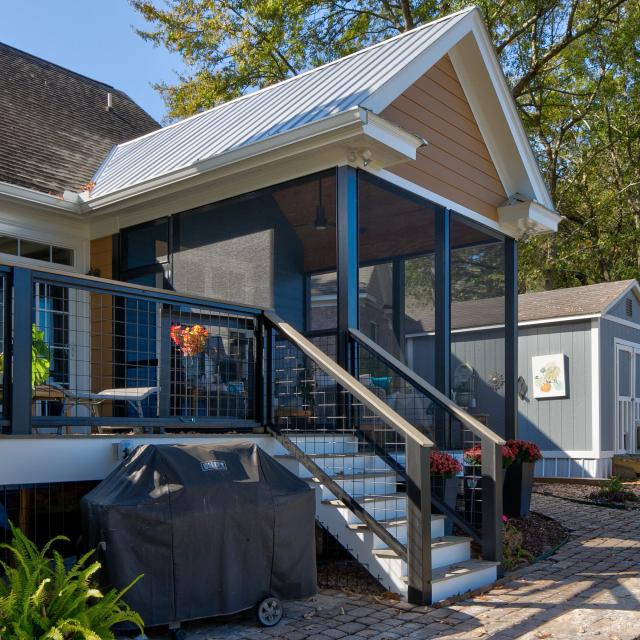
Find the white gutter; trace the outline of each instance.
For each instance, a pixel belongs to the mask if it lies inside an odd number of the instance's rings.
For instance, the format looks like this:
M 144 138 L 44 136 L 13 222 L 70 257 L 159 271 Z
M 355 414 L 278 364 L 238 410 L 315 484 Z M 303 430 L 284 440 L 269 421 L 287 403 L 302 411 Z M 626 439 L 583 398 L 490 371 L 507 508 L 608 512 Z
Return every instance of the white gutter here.
M 78 215 L 82 213 L 82 206 L 76 203 L 66 201 L 59 197 L 48 194 L 32 189 L 4 182 L 0 182 L 0 199 L 23 203 L 27 203 L 37 207 L 41 207 L 52 208 L 69 214 Z

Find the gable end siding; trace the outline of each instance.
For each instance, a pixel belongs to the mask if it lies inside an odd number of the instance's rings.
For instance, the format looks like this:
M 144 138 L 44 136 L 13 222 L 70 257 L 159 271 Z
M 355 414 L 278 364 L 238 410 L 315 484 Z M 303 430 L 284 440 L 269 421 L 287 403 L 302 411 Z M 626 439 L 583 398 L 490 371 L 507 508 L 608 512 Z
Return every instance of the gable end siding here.
M 380 115 L 406 130 L 426 139 L 428 144 L 418 150 L 416 160 L 391 168 L 392 172 L 491 219 L 498 221 L 497 207 L 503 203 L 507 197 L 493 162 L 455 71 L 448 56 L 444 56 L 425 74 L 387 107 Z

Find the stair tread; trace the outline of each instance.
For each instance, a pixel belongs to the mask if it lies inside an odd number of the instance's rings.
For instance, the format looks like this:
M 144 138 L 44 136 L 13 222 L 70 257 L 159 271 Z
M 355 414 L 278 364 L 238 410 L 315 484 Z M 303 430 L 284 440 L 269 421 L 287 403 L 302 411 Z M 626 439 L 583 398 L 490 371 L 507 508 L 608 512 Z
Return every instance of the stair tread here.
M 407 524 L 407 518 L 403 519 L 378 520 L 378 522 L 384 526 L 401 526 Z M 370 527 L 365 523 L 351 523 L 346 525 L 349 529 L 358 530 L 367 529 Z M 432 522 L 440 521 L 446 519 L 446 517 L 442 515 L 438 514 L 432 514 L 431 517 Z
M 332 473 L 329 477 L 333 480 L 353 480 L 373 478 L 378 478 L 392 476 L 397 476 L 396 472 L 390 470 L 374 470 L 357 473 L 344 474 L 337 472 Z
M 406 500 L 406 493 L 401 493 L 398 492 L 390 494 L 370 494 L 366 496 L 358 498 L 357 501 L 366 503 L 369 502 L 373 502 L 377 500 L 395 499 L 399 499 Z M 323 499 L 322 502 L 324 504 L 328 504 L 334 506 L 345 506 L 340 500 L 336 498 L 337 499 Z
M 488 568 L 496 567 L 500 564 L 495 561 L 491 561 L 473 559 L 462 562 L 458 562 L 448 566 L 433 570 L 432 579 L 433 584 L 457 578 L 463 576 L 467 576 L 477 572 L 486 570 Z M 405 575 L 402 579 L 405 583 L 409 581 Z
M 460 536 L 441 536 L 432 540 L 431 545 L 432 549 L 437 548 L 441 548 L 469 542 L 471 538 Z M 374 554 L 380 557 L 398 558 L 398 555 L 392 550 L 388 548 L 379 549 L 373 550 Z

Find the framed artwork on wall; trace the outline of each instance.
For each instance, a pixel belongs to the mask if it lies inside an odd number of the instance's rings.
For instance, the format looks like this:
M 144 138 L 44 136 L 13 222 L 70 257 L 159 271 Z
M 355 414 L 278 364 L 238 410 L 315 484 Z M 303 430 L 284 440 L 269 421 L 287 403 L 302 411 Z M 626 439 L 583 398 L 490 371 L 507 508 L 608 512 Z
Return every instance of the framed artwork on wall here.
M 533 388 L 533 395 L 535 399 L 550 398 L 561 398 L 567 396 L 566 373 L 566 360 L 564 354 L 550 354 L 552 355 L 532 356 Z

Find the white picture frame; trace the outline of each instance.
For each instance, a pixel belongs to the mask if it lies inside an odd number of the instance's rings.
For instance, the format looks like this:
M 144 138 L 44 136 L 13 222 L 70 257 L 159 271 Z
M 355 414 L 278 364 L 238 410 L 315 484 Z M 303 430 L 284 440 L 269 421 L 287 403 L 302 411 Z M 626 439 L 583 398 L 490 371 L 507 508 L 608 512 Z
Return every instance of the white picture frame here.
M 552 398 L 562 398 L 567 396 L 566 371 L 566 359 L 564 354 L 560 353 L 532 357 L 532 363 L 533 397 L 537 399 Z

